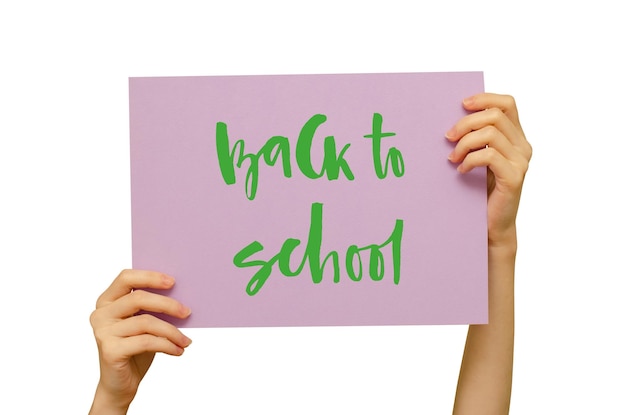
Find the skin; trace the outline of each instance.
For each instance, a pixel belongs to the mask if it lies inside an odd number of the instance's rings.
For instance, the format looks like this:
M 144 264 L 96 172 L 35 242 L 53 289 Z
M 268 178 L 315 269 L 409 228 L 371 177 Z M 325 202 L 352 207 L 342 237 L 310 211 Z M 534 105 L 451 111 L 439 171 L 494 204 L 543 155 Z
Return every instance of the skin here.
M 126 414 L 129 406 L 136 394 L 138 386 L 149 368 L 157 352 L 180 356 L 191 341 L 176 327 L 158 318 L 148 314 L 135 315 L 141 310 L 163 313 L 174 317 L 185 318 L 192 312 L 181 303 L 166 296 L 143 291 L 142 288 L 163 289 L 170 289 L 176 283 L 172 277 L 156 272 L 124 269 L 97 301 L 95 310 L 91 315 L 90 320 L 98 347 L 100 366 L 100 377 L 90 414 Z
M 449 158 L 451 162 L 459 163 L 458 172 L 465 173 L 479 166 L 488 166 L 488 257 L 489 325 L 470 325 L 459 377 L 453 415 L 480 414 L 484 415 L 508 414 L 511 394 L 514 340 L 514 280 L 515 258 L 517 250 L 516 219 L 524 179 L 532 154 L 532 149 L 525 136 L 521 127 L 515 102 L 511 96 L 491 94 L 480 94 L 464 100 L 464 108 L 475 112 L 461 119 L 445 136 L 451 141 L 457 143 Z
M 514 333 L 514 272 L 517 243 L 515 222 L 524 178 L 533 151 L 521 128 L 514 99 L 510 96 L 484 93 L 463 100 L 464 107 L 472 113 L 462 118 L 446 134 L 446 138 L 457 145 L 449 156 L 450 162 L 458 164 L 458 173 L 463 174 L 481 166 L 488 167 L 488 210 L 489 324 L 469 326 L 453 411 L 455 415 L 478 414 L 508 414 L 511 395 Z M 168 290 L 176 283 L 172 277 L 158 272 L 124 269 L 99 298 L 90 319 L 98 347 L 100 364 L 100 376 L 90 414 L 125 414 L 153 360 L 156 352 L 180 356 L 192 341 L 173 325 L 151 315 L 136 313 L 142 310 L 161 313 L 179 318 L 187 318 L 191 312 L 186 306 L 169 297 L 141 290 L 145 288 Z

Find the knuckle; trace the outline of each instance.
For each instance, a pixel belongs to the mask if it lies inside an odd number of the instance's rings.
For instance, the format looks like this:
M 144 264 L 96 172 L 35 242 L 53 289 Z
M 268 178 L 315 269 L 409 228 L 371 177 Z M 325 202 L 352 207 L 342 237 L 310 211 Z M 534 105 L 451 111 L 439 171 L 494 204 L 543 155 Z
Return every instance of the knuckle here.
M 153 321 L 154 317 L 152 315 L 148 314 L 139 314 L 134 317 L 136 322 L 138 326 L 142 328 L 144 331 L 148 329 L 153 325 Z
M 484 150 L 484 155 L 486 160 L 491 163 L 492 162 L 494 161 L 498 154 L 497 150 L 496 150 L 492 147 L 486 147 Z
M 95 330 L 95 328 L 98 324 L 98 314 L 99 316 L 98 310 L 94 310 L 90 315 L 89 318 L 90 324 Z
M 516 103 L 515 98 L 511 95 L 503 95 L 504 105 L 507 109 L 515 109 L 516 107 Z
M 522 178 L 525 175 L 528 170 L 529 166 L 529 162 L 526 160 L 524 160 L 520 165 L 520 170 L 522 174 Z
M 503 112 L 498 108 L 492 107 L 493 108 L 489 108 L 486 110 L 493 124 L 494 124 L 501 120 L 505 118 L 505 116 Z
M 104 300 L 103 299 L 104 293 L 100 295 L 96 301 L 95 308 L 97 309 L 101 308 L 104 304 Z
M 493 125 L 488 125 L 483 128 L 483 132 L 488 139 L 491 139 L 495 137 L 499 132 L 498 128 Z
M 124 282 L 129 281 L 131 277 L 132 271 L 131 269 L 123 269 L 119 274 L 117 278 L 119 280 Z
M 149 294 L 145 291 L 140 289 L 136 289 L 127 294 L 134 300 L 132 301 L 137 301 L 141 302 L 145 300 L 148 295 Z

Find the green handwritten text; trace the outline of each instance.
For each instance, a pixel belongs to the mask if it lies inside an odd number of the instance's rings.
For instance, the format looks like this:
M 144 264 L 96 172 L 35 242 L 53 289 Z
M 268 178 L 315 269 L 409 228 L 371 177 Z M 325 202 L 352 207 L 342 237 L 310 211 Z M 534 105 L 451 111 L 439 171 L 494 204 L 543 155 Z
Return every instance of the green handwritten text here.
M 235 167 L 240 169 L 244 162 L 249 161 L 245 181 L 245 191 L 248 199 L 253 200 L 257 193 L 259 177 L 259 159 L 263 159 L 266 165 L 273 166 L 281 159 L 284 177 L 291 177 L 290 147 L 288 138 L 283 136 L 273 136 L 265 143 L 257 153 L 246 153 L 244 140 L 237 140 L 231 150 L 226 123 L 218 122 L 216 126 L 216 149 L 221 174 L 225 183 L 229 185 L 236 183 Z M 354 180 L 354 175 L 345 157 L 346 152 L 351 144 L 346 144 L 338 153 L 334 136 L 327 136 L 324 140 L 324 154 L 321 168 L 317 171 L 313 165 L 311 158 L 312 145 L 317 128 L 328 119 L 324 114 L 315 114 L 304 125 L 301 130 L 296 144 L 295 157 L 298 168 L 308 178 L 317 179 L 325 175 L 328 180 L 337 180 L 341 173 L 349 180 Z
M 372 134 L 365 135 L 364 138 L 372 138 L 372 150 L 375 173 L 379 179 L 383 179 L 387 176 L 390 162 L 394 174 L 397 178 L 403 176 L 405 171 L 403 158 L 401 153 L 396 147 L 391 147 L 387 155 L 384 167 L 383 168 L 380 154 L 381 152 L 381 140 L 385 137 L 395 136 L 396 134 L 392 132 L 382 133 L 382 124 L 383 120 L 382 115 L 378 113 L 374 113 L 373 118 Z
M 340 275 L 339 252 L 331 251 L 322 258 L 323 204 L 314 202 L 311 207 L 311 218 L 308 238 L 303 257 L 297 269 L 291 269 L 290 263 L 293 252 L 301 243 L 301 239 L 289 238 L 283 243 L 279 252 L 268 260 L 249 260 L 250 257 L 264 250 L 263 245 L 257 241 L 252 242 L 237 253 L 232 260 L 237 268 L 259 267 L 247 285 L 246 290 L 247 294 L 252 296 L 258 293 L 272 273 L 274 264 L 278 264 L 279 271 L 286 277 L 292 277 L 300 275 L 308 262 L 313 283 L 317 284 L 322 281 L 324 271 L 327 265 L 332 266 L 333 280 L 336 283 L 340 282 Z M 370 278 L 375 281 L 379 281 L 383 279 L 385 272 L 385 259 L 381 249 L 391 244 L 391 253 L 394 272 L 393 280 L 396 285 L 400 283 L 401 259 L 401 247 L 404 221 L 398 219 L 388 239 L 380 244 L 372 244 L 362 247 L 352 245 L 346 250 L 345 259 L 345 267 L 348 277 L 354 281 L 361 281 L 363 274 L 362 252 L 369 251 L 369 262 L 368 273 Z

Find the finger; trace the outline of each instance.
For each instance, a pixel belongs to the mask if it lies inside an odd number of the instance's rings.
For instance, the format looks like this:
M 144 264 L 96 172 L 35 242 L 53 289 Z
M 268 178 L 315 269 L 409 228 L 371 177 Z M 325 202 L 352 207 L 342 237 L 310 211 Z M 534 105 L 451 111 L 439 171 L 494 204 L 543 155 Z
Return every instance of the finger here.
M 122 341 L 127 351 L 127 356 L 133 356 L 145 352 L 159 352 L 177 356 L 182 355 L 184 351 L 184 348 L 179 346 L 165 338 L 146 334 L 127 338 Z
M 452 142 L 456 142 L 472 131 L 475 131 L 488 126 L 493 126 L 499 130 L 513 145 L 521 145 L 525 142 L 525 138 L 520 128 L 513 123 L 499 108 L 490 108 L 470 114 L 460 119 L 453 128 L 446 133 L 446 137 Z
M 466 109 L 476 111 L 485 110 L 491 108 L 498 108 L 505 116 L 511 120 L 516 129 L 517 134 L 509 136 L 511 140 L 519 149 L 520 154 L 528 160 L 532 158 L 532 147 L 527 140 L 520 123 L 516 101 L 512 96 L 489 93 L 482 93 L 464 99 L 463 104 Z
M 98 299 L 96 304 L 96 308 L 103 306 L 116 300 L 136 289 L 142 288 L 165 289 L 171 288 L 174 284 L 175 280 L 170 276 L 159 272 L 140 270 L 131 270 L 123 270 L 112 283 L 103 293 Z
M 179 302 L 169 297 L 142 290 L 135 290 L 120 298 L 116 301 L 105 306 L 102 310 L 109 318 L 118 319 L 122 319 L 130 317 L 141 311 L 161 313 L 179 318 L 185 318 L 190 315 L 191 310 Z
M 146 334 L 165 338 L 179 347 L 187 347 L 192 341 L 173 325 L 152 315 L 146 314 L 142 314 L 121 321 L 111 327 L 110 334 L 119 337 L 131 337 Z
M 500 131 L 493 126 L 487 126 L 467 134 L 459 141 L 449 156 L 449 160 L 453 162 L 460 162 L 472 151 L 478 150 L 487 147 L 492 147 L 506 158 L 511 159 L 517 156 L 516 149 Z
M 509 95 L 505 95 L 489 93 L 480 93 L 463 100 L 463 104 L 466 109 L 472 111 L 478 111 L 490 108 L 498 108 L 515 124 L 519 127 L 520 125 L 518 112 L 516 103 L 514 98 Z
M 489 147 L 469 153 L 458 166 L 457 170 L 462 173 L 466 173 L 477 167 L 488 167 L 493 173 L 497 181 L 505 181 L 512 180 L 515 175 L 515 170 L 511 162 L 506 159 L 503 155 L 493 148 Z
M 124 338 L 119 338 L 114 342 L 109 342 L 102 345 L 101 350 L 102 356 L 104 360 L 111 362 L 126 360 L 134 356 L 147 352 L 157 353 L 158 352 L 170 355 L 179 356 L 183 354 L 184 348 L 177 345 L 166 338 L 156 336 L 148 334 Z

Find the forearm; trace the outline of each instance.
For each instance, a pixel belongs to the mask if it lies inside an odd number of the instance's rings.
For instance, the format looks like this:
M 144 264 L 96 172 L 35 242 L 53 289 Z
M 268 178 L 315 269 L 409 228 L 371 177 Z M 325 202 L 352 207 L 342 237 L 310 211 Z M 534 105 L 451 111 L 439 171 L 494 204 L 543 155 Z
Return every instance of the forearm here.
M 514 234 L 507 243 L 489 246 L 489 295 L 489 323 L 484 325 L 473 325 L 469 326 L 463 359 L 460 372 L 453 414 L 459 415 L 472 414 L 488 415 L 493 414 L 508 414 L 511 394 L 514 340 L 514 278 L 515 258 L 517 246 Z

